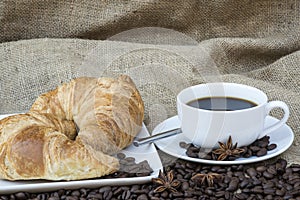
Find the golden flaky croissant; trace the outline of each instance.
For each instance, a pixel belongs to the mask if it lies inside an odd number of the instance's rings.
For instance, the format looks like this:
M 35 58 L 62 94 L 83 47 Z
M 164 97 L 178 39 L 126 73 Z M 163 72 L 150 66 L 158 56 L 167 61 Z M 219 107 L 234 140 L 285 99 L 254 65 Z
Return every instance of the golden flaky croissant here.
M 144 113 L 144 106 L 140 95 L 133 81 L 127 75 L 121 75 L 118 79 L 106 78 L 93 78 L 83 77 L 71 80 L 71 81 L 60 86 L 56 89 L 40 96 L 34 103 L 28 113 L 11 116 L 0 121 L 0 178 L 11 180 L 41 179 L 54 180 L 74 180 L 98 177 L 117 171 L 120 163 L 112 155 L 132 143 L 133 139 L 141 129 Z

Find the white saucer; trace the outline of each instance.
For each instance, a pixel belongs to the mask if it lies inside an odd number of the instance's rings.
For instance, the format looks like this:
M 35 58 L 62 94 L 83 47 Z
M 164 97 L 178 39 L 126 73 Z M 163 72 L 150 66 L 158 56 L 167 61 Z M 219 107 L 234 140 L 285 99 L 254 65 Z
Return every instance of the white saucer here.
M 179 146 L 179 143 L 183 141 L 187 143 L 191 143 L 183 134 L 179 134 L 166 138 L 155 141 L 156 146 L 161 150 L 166 153 L 175 157 L 186 160 L 200 163 L 213 164 L 223 165 L 236 164 L 241 164 L 252 163 L 262 161 L 276 156 L 282 153 L 288 149 L 291 145 L 294 139 L 294 135 L 291 128 L 285 124 L 281 127 L 275 131 L 268 134 L 270 137 L 270 144 L 275 143 L 278 147 L 268 152 L 267 155 L 260 157 L 253 156 L 248 158 L 239 158 L 233 161 L 223 161 L 209 160 L 197 158 L 188 157 L 186 154 L 186 149 Z M 170 130 L 175 128 L 179 128 L 179 120 L 177 116 L 174 116 L 164 121 L 154 128 L 152 135 L 154 135 L 160 132 Z M 279 120 L 270 116 L 267 116 L 266 121 L 266 125 L 274 123 Z

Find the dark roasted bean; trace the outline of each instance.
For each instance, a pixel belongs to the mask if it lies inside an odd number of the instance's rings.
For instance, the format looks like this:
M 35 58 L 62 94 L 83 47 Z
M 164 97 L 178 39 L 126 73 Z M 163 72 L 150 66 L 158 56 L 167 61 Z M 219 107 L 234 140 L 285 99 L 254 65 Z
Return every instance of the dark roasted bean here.
M 189 183 L 187 182 L 183 182 L 181 185 L 181 189 L 184 191 L 188 190 L 189 188 Z
M 266 198 L 264 199 L 269 200 L 273 200 L 274 199 L 272 195 L 268 195 L 264 197 Z
M 22 192 L 17 193 L 15 195 L 16 199 L 20 200 L 27 199 L 26 194 Z
M 100 194 L 101 193 L 108 192 L 106 191 L 111 191 L 111 186 L 106 186 L 99 189 Z
M 74 196 L 66 196 L 65 200 L 78 200 L 78 197 Z M 91 197 L 95 199 L 97 198 L 93 197 Z
M 268 146 L 269 142 L 270 141 L 260 141 L 256 144 L 261 148 L 266 148 Z
M 250 146 L 250 148 L 249 149 L 253 152 L 255 153 L 259 151 L 261 148 L 257 146 Z
M 234 197 L 239 200 L 242 200 L 247 199 L 248 195 L 243 193 L 237 193 L 237 195 L 236 193 Z
M 248 168 L 246 171 L 249 176 L 252 177 L 257 175 L 257 173 L 255 169 L 253 168 Z
M 122 194 L 122 199 L 128 199 L 129 198 L 131 193 L 130 192 L 129 190 L 125 190 Z
M 257 172 L 262 172 L 266 170 L 267 169 L 266 166 L 257 166 L 256 169 Z
M 85 197 L 87 194 L 87 190 L 83 188 L 81 189 L 80 190 L 81 196 Z
M 271 174 L 276 175 L 277 174 L 277 170 L 276 170 L 275 166 L 270 166 L 269 168 L 268 166 L 267 172 Z
M 132 184 L 131 189 L 130 191 L 133 192 L 139 189 L 140 189 L 140 185 L 133 185 Z
M 51 196 L 53 197 L 49 197 L 48 200 L 59 200 L 61 198 L 57 197 Z
M 123 159 L 127 156 L 123 153 L 118 153 L 117 156 L 117 158 L 122 159 Z
M 274 175 L 266 171 L 264 173 L 263 171 L 263 176 L 266 178 L 271 179 L 275 176 Z
M 255 193 L 263 193 L 264 191 L 262 187 L 260 186 L 255 186 L 251 191 Z
M 240 184 L 240 188 L 244 188 L 249 184 L 249 180 L 248 179 L 244 179 Z
M 135 162 L 135 158 L 133 157 L 127 157 L 123 159 L 130 163 Z
M 177 193 L 172 193 L 172 194 L 173 199 L 180 198 L 178 197 L 183 197 L 184 195 L 184 194 L 180 192 L 175 192 Z
M 258 179 L 253 179 L 253 181 L 251 183 L 256 186 L 257 185 L 261 185 L 261 181 Z
M 277 145 L 273 143 L 267 146 L 267 150 L 270 151 L 278 147 L 277 146 Z
M 276 185 L 272 182 L 270 181 L 265 184 L 263 184 L 263 188 L 265 189 L 268 188 L 272 188 Z
M 79 197 L 80 196 L 80 192 L 77 190 L 73 191 L 71 194 L 72 196 L 76 196 Z
M 293 197 L 293 195 L 289 193 L 286 193 L 283 198 L 284 199 L 286 200 L 294 198 Z
M 228 188 L 226 190 L 230 192 L 232 192 L 236 190 L 237 190 L 239 182 L 238 178 L 232 178 L 232 179 L 229 184 Z
M 276 195 L 280 196 L 284 196 L 285 194 L 285 190 L 284 189 L 278 190 L 278 188 L 275 192 Z
M 219 191 L 215 193 L 214 196 L 218 198 L 225 196 L 225 191 Z
M 231 179 L 229 176 L 225 176 L 223 182 L 227 184 L 228 183 L 232 180 Z
M 148 198 L 146 194 L 142 194 L 138 196 L 137 199 L 138 200 L 148 200 Z
M 265 148 L 261 148 L 260 150 L 256 152 L 256 156 L 260 157 L 266 155 L 267 153 L 267 149 Z
M 269 194 L 274 194 L 276 190 L 273 188 L 266 188 L 265 190 L 264 188 L 264 193 L 268 195 Z
M 287 183 L 285 185 L 285 189 L 289 191 L 293 189 L 294 187 L 291 185 Z

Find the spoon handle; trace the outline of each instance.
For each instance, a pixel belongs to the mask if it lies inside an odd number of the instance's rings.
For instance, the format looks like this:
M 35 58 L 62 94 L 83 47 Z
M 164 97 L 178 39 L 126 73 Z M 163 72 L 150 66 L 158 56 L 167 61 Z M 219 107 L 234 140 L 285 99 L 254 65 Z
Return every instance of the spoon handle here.
M 180 128 L 175 128 L 177 129 L 174 129 L 162 132 L 157 134 L 142 138 L 138 139 L 133 142 L 133 145 L 137 147 L 141 145 L 149 143 L 160 139 L 172 136 L 178 134 L 182 132 Z

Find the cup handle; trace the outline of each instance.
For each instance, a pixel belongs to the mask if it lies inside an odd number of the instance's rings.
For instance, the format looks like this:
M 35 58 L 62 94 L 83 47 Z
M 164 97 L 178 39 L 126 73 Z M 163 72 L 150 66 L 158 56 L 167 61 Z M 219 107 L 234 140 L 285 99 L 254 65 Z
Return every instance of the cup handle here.
M 266 110 L 267 116 L 271 110 L 275 108 L 280 108 L 284 111 L 284 115 L 281 120 L 272 125 L 268 127 L 263 130 L 259 137 L 260 138 L 273 131 L 274 131 L 280 127 L 284 124 L 285 124 L 289 116 L 289 109 L 286 103 L 285 103 L 281 101 L 270 101 L 266 106 Z

